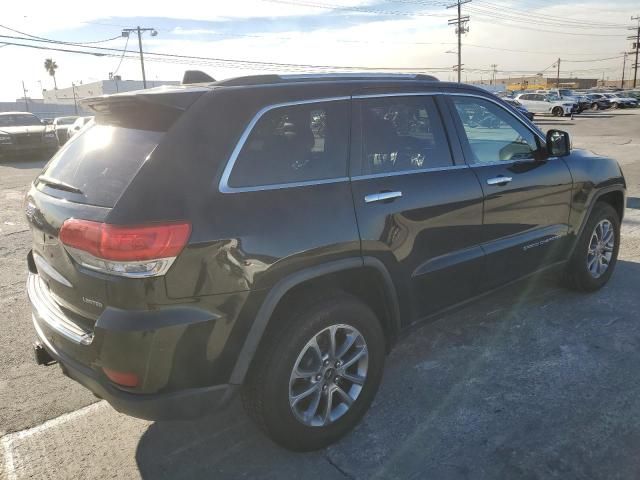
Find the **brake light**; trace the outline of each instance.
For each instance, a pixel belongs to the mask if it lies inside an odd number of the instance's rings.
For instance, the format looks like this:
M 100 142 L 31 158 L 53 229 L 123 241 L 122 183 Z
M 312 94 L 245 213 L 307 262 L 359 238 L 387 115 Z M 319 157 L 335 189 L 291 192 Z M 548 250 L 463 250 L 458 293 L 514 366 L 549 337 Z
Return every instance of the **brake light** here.
M 60 240 L 74 259 L 84 266 L 99 271 L 124 276 L 137 277 L 163 275 L 186 245 L 191 232 L 191 224 L 184 222 L 131 226 L 122 226 L 77 219 L 68 219 L 62 225 L 59 236 Z

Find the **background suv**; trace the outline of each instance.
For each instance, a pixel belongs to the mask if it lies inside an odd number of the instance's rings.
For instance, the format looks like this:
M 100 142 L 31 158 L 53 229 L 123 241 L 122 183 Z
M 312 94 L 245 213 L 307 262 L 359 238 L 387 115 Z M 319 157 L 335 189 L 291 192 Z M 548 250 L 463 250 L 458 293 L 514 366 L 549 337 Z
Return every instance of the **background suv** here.
M 562 100 L 552 95 L 533 93 L 524 93 L 516 96 L 515 99 L 528 109 L 530 111 L 535 114 L 550 114 L 556 116 L 566 116 L 570 115 L 578 110 L 577 104 L 574 102 Z
M 40 362 L 58 360 L 64 372 L 124 413 L 153 420 L 195 417 L 223 406 L 239 390 L 248 413 L 271 438 L 290 449 L 307 450 L 323 447 L 347 433 L 367 411 L 380 384 L 386 354 L 406 328 L 433 319 L 446 309 L 536 273 L 559 267 L 574 288 L 588 292 L 602 287 L 613 273 L 618 253 L 626 183 L 616 161 L 570 148 L 568 134 L 553 129 L 545 135 L 514 109 L 491 94 L 471 86 L 439 82 L 426 76 L 284 76 L 268 75 L 122 94 L 86 101 L 96 118 L 59 151 L 34 181 L 25 198 L 25 211 L 33 233 L 27 289 L 32 306 Z

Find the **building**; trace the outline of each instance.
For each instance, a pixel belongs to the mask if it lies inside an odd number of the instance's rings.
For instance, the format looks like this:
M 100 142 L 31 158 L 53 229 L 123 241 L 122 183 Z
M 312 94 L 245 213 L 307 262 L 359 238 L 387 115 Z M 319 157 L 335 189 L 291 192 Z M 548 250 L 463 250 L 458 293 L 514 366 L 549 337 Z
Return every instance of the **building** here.
M 530 90 L 557 88 L 558 84 L 556 77 L 545 77 L 541 75 L 533 75 L 529 76 L 516 76 L 494 80 L 493 85 L 498 86 L 503 85 L 506 89 L 511 91 Z M 561 77 L 559 80 L 559 88 L 582 89 L 587 89 L 595 87 L 601 82 L 597 79 L 571 78 Z M 478 81 L 470 83 L 478 84 L 489 83 L 488 81 Z
M 134 80 L 122 80 L 116 77 L 113 79 L 75 85 L 71 87 L 51 90 L 43 90 L 44 103 L 49 104 L 73 104 L 77 101 L 86 98 L 143 89 L 143 82 Z M 164 85 L 179 85 L 180 81 L 168 81 L 150 80 L 146 82 L 148 88 Z
M 27 97 L 26 101 L 22 98 L 18 99 L 14 102 L 0 102 L 0 112 L 19 111 L 23 112 L 27 111 L 33 113 L 41 119 L 50 118 L 52 119 L 60 116 L 89 115 L 78 104 L 76 112 L 76 107 L 73 103 L 69 104 L 45 104 L 43 99 L 34 99 Z

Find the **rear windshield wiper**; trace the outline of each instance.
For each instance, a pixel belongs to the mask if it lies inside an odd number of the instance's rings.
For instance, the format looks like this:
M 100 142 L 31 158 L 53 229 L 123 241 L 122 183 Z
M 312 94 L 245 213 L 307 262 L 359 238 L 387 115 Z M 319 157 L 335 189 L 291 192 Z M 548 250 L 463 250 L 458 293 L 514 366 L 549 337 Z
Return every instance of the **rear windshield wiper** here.
M 58 180 L 42 175 L 37 177 L 37 181 L 53 188 L 79 194 L 84 193 L 80 189 L 69 184 L 65 182 Z

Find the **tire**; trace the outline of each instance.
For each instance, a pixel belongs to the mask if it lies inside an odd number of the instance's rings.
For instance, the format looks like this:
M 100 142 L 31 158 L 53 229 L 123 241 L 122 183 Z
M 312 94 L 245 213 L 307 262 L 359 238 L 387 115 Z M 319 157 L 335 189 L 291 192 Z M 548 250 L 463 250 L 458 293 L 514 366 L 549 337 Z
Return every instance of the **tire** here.
M 591 110 L 595 111 L 599 110 L 599 106 L 597 102 L 596 104 L 595 102 L 591 104 Z
M 560 107 L 554 107 L 552 110 L 552 114 L 557 117 L 565 116 L 564 115 L 564 110 Z
M 612 103 L 611 107 L 612 109 L 616 109 L 620 108 L 620 105 L 618 103 L 614 102 L 615 103 Z
M 616 211 L 610 204 L 599 202 L 595 205 L 580 237 L 577 241 L 571 258 L 567 266 L 566 274 L 567 286 L 575 290 L 589 292 L 599 290 L 608 282 L 616 266 L 620 242 L 620 220 Z M 591 271 L 589 265 L 594 258 L 590 253 L 597 227 L 604 222 L 608 222 L 613 230 L 613 245 L 610 259 L 606 262 L 607 266 L 603 272 L 593 272 L 594 266 L 597 270 L 597 265 L 592 264 Z M 605 240 L 608 235 L 604 234 Z
M 384 334 L 378 318 L 370 308 L 356 297 L 337 291 L 322 298 L 300 303 L 299 307 L 289 308 L 281 317 L 272 319 L 277 323 L 267 333 L 254 360 L 241 393 L 244 407 L 248 414 L 271 439 L 285 448 L 296 451 L 311 451 L 325 447 L 336 441 L 354 428 L 369 408 L 381 381 L 386 351 Z M 344 372 L 333 368 L 339 365 L 332 360 L 328 367 L 321 363 L 314 347 L 310 345 L 314 337 L 323 352 L 328 349 L 328 338 L 334 327 L 336 332 L 336 355 L 348 344 L 347 339 L 357 338 L 342 357 L 335 355 L 335 359 L 342 358 L 346 364 L 358 354 L 363 355 Z M 353 399 L 350 408 L 336 389 L 336 384 Z M 313 390 L 313 394 L 306 396 L 292 406 L 291 397 Z M 326 419 L 328 395 L 333 399 L 332 418 Z M 345 379 L 357 374 L 364 381 L 361 387 Z M 294 380 L 294 368 L 298 364 L 306 374 Z M 315 405 L 315 415 L 304 416 L 304 412 L 312 411 Z M 333 377 L 341 374 L 345 375 L 334 383 Z

